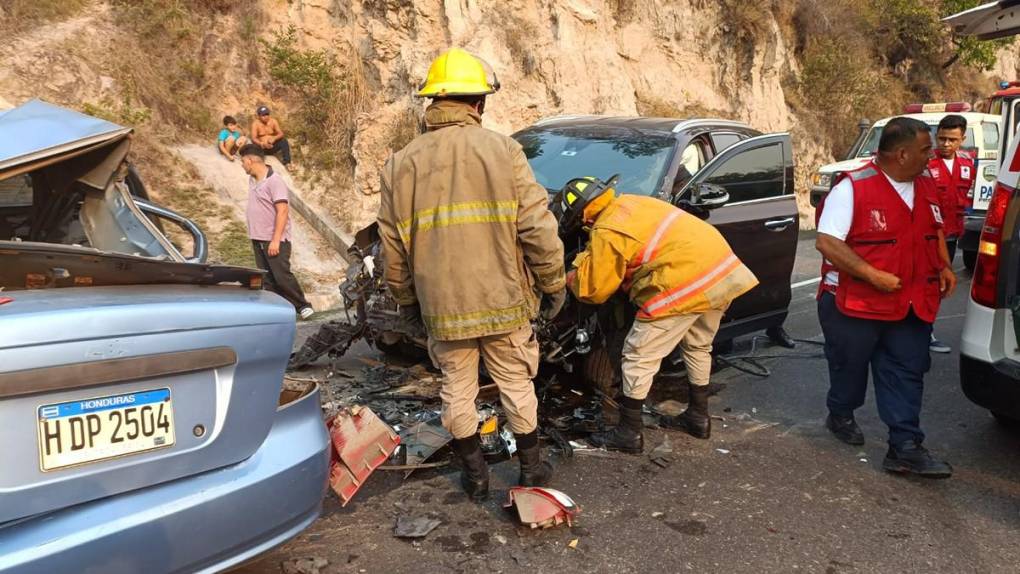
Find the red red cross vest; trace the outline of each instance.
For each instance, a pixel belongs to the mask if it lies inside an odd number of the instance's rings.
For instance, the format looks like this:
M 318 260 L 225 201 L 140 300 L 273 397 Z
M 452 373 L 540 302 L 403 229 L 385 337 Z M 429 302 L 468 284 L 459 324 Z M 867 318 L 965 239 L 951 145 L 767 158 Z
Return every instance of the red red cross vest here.
M 864 167 L 845 174 L 852 182 L 854 199 L 853 220 L 845 242 L 859 256 L 875 268 L 894 274 L 901 279 L 902 289 L 893 293 L 884 293 L 865 281 L 844 273 L 839 273 L 839 284 L 835 291 L 837 305 L 842 314 L 865 319 L 897 321 L 906 317 L 911 307 L 919 318 L 929 323 L 934 322 L 940 303 L 939 273 L 943 266 L 938 250 L 938 232 L 943 223 L 934 182 L 927 172 L 914 180 L 914 208 L 911 212 L 888 180 L 872 162 Z M 835 269 L 828 262 L 822 261 L 822 276 Z M 824 202 L 818 208 L 817 218 L 824 207 Z
M 975 177 L 973 160 L 961 153 L 957 153 L 952 171 L 947 169 L 944 161 L 938 157 L 931 160 L 928 167 L 936 188 L 938 198 L 944 221 L 943 229 L 946 237 L 959 236 L 963 233 L 964 212 L 971 202 L 967 195 L 973 187 Z

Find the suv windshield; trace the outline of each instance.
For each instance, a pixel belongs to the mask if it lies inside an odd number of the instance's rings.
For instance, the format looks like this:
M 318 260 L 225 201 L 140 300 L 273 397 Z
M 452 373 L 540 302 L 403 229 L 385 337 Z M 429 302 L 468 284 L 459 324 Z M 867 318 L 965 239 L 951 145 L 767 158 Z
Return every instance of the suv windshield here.
M 864 143 L 858 151 L 856 157 L 861 158 L 870 158 L 876 153 L 883 129 L 883 127 L 873 127 L 869 133 Z M 968 127 L 966 131 L 966 138 L 960 149 L 969 150 L 976 150 L 975 135 L 972 127 Z M 929 126 L 932 139 L 934 145 L 937 129 L 937 124 Z
M 524 152 L 539 183 L 552 192 L 558 192 L 570 179 L 586 176 L 594 176 L 604 180 L 615 173 L 621 174 L 617 188 L 623 193 L 651 196 L 657 192 L 673 152 L 675 138 L 665 135 L 652 135 L 632 129 L 599 126 L 598 128 L 584 127 L 533 129 L 517 133 L 513 137 L 523 146 Z

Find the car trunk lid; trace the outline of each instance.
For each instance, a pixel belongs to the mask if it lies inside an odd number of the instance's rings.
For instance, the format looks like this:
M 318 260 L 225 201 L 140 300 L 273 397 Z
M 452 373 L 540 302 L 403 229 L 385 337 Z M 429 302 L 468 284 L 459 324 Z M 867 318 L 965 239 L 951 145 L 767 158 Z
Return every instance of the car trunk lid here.
M 0 523 L 239 463 L 254 454 L 270 429 L 294 335 L 294 308 L 272 293 L 232 286 L 193 285 L 91 286 L 11 292 L 12 301 L 0 306 L 0 434 Z

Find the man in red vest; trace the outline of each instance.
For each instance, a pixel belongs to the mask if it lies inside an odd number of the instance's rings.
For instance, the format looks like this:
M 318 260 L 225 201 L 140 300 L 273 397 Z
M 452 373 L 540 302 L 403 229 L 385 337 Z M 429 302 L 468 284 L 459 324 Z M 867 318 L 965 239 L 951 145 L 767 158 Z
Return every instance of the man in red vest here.
M 875 159 L 865 167 L 849 173 L 831 190 L 821 207 L 816 247 L 825 258 L 818 308 L 829 367 L 828 417 L 825 424 L 838 439 L 853 445 L 864 444 L 864 437 L 854 418 L 854 411 L 864 404 L 870 367 L 880 416 L 889 429 L 889 449 L 882 465 L 887 471 L 939 478 L 951 476 L 950 464 L 933 458 L 923 446 L 924 435 L 919 422 L 923 390 L 923 377 L 930 367 L 929 340 L 941 298 L 950 296 L 957 282 L 951 269 L 943 231 L 944 218 L 938 202 L 936 186 L 926 170 L 933 145 L 927 124 L 917 120 L 902 117 L 891 120 L 884 128 Z
M 953 114 L 943 117 L 937 128 L 935 157 L 929 162 L 928 169 L 936 185 L 938 198 L 944 221 L 943 231 L 946 239 L 950 265 L 954 259 L 958 240 L 963 231 L 964 214 L 971 200 L 968 196 L 973 187 L 976 173 L 973 162 L 969 157 L 958 152 L 965 139 L 967 126 L 967 120 L 962 116 Z M 938 340 L 933 333 L 930 343 L 930 351 L 940 353 L 949 353 L 952 349 Z

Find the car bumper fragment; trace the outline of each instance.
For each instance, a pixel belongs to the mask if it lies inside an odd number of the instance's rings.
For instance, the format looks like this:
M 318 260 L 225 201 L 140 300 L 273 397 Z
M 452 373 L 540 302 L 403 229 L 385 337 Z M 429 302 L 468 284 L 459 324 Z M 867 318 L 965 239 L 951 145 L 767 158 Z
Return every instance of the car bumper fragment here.
M 330 469 L 330 484 L 345 506 L 364 483 L 368 476 L 391 455 L 400 443 L 400 437 L 370 409 L 364 406 L 356 406 L 348 410 L 340 412 L 328 425 L 335 456 Z

